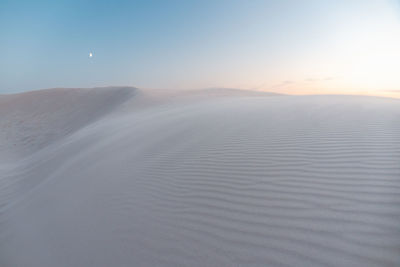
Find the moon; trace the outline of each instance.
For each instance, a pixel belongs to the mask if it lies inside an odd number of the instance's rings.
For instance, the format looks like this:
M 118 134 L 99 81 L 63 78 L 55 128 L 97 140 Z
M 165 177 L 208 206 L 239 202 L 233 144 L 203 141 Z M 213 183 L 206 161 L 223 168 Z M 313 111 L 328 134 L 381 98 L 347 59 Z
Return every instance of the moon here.
M 92 58 L 93 56 L 92 52 L 89 53 L 89 58 Z

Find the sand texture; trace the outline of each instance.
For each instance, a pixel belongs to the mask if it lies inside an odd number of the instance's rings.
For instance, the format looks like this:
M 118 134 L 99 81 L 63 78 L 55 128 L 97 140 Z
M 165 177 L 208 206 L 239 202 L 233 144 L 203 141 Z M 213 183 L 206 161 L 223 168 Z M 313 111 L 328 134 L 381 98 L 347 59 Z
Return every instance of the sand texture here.
M 86 89 L 55 89 L 0 96 L 0 267 L 163 266 L 400 266 L 400 100 L 386 98 L 353 96 L 284 96 L 246 92 L 228 89 L 212 89 L 187 93 L 170 93 L 118 87 Z

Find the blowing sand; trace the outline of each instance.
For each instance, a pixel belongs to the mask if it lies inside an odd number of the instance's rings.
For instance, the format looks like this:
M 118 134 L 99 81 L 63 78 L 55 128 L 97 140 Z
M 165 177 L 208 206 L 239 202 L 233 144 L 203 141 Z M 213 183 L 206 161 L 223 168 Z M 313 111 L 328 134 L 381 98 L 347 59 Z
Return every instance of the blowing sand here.
M 0 267 L 21 266 L 258 266 L 400 266 L 400 100 L 357 96 L 278 96 L 229 90 L 199 91 L 184 94 L 151 92 L 132 88 L 96 88 L 92 89 L 56 89 L 0 96 Z

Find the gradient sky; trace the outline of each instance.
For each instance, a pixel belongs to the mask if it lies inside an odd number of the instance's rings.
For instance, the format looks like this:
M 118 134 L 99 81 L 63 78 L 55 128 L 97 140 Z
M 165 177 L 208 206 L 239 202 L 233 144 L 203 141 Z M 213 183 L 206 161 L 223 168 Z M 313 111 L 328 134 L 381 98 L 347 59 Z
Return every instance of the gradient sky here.
M 86 87 L 116 85 L 129 85 L 145 88 L 173 88 L 182 89 L 216 87 L 240 88 L 299 94 L 308 93 L 347 93 L 400 96 L 400 0 L 285 0 L 267 1 L 223 0 L 183 1 L 90 1 L 78 0 L 36 1 L 0 0 L 0 93 L 10 93 L 51 87 Z M 89 57 L 91 51 L 94 57 Z

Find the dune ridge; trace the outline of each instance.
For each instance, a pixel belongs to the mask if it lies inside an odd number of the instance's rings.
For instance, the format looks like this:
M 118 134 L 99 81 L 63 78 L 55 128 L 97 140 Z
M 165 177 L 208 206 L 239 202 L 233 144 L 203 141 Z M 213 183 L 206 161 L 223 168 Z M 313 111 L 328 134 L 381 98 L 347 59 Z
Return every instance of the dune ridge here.
M 81 123 L 70 132 L 62 130 L 59 137 L 10 165 L 0 163 L 0 266 L 290 266 L 397 266 L 400 262 L 400 101 L 391 99 L 347 96 L 277 96 L 240 93 L 234 97 L 229 94 L 194 93 L 193 98 L 170 96 L 155 97 L 143 91 L 135 93 L 103 89 L 106 94 L 98 97 L 74 98 L 84 110 L 89 104 L 96 116 Z M 68 129 L 75 118 L 66 111 L 54 115 L 70 118 L 61 129 Z M 103 110 L 104 103 L 115 93 L 112 109 Z M 7 99 L 0 101 L 0 110 L 9 110 L 4 105 Z M 43 107 L 44 114 L 51 109 Z

